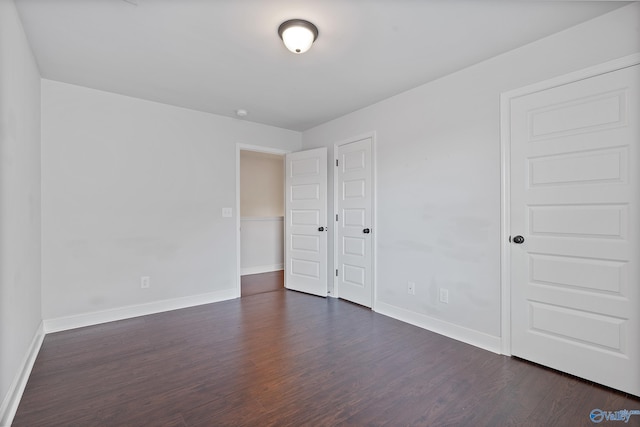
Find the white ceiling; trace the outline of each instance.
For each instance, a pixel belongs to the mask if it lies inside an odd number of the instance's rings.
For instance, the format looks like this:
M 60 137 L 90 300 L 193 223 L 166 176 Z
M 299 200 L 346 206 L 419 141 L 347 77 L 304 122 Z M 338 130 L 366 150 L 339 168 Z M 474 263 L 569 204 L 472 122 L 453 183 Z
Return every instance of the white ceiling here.
M 41 77 L 231 117 L 239 107 L 248 110 L 247 120 L 300 131 L 304 130 L 610 11 L 627 3 L 611 1 L 600 1 L 416 0 L 27 0 L 15 0 L 40 69 Z M 286 50 L 277 34 L 278 24 L 293 17 L 313 21 L 319 28 L 319 38 L 307 54 L 295 55 Z

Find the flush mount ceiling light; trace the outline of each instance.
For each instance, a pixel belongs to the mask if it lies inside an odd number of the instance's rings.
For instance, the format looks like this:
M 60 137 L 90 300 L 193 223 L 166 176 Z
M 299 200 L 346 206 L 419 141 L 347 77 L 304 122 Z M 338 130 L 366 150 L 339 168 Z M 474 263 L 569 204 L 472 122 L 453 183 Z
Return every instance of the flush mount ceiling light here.
M 297 19 L 284 21 L 278 28 L 278 33 L 283 41 L 288 50 L 294 53 L 299 54 L 303 53 L 310 49 L 313 43 L 318 37 L 318 28 L 313 24 L 305 20 Z

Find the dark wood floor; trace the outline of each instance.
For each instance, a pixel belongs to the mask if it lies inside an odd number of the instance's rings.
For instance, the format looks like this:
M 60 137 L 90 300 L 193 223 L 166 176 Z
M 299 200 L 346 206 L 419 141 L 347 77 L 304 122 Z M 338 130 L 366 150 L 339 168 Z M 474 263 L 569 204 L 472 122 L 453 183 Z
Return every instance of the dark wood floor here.
M 45 339 L 14 421 L 15 426 L 361 426 L 590 426 L 589 413 L 595 408 L 609 410 L 640 409 L 640 400 L 519 360 L 497 355 L 392 319 L 343 301 L 316 297 L 290 291 L 259 293 L 245 298 L 52 334 Z M 602 425 L 639 425 L 640 416 L 634 416 L 628 424 L 603 421 Z
M 241 276 L 241 297 L 253 295 L 260 293 L 278 291 L 284 290 L 284 271 L 282 270 L 271 272 Z

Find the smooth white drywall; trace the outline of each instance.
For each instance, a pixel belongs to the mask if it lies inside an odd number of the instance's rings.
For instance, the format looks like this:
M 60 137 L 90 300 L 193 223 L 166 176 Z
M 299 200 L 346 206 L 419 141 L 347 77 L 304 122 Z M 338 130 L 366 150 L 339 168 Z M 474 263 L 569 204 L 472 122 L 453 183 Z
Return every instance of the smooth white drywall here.
M 499 99 L 500 93 L 640 51 L 640 4 L 636 3 L 445 77 L 302 133 L 304 150 L 326 145 L 331 151 L 333 144 L 370 131 L 376 131 L 377 157 L 377 223 L 374 230 L 377 240 L 377 300 L 405 312 L 449 323 L 495 337 L 500 336 L 500 134 Z M 438 302 L 438 291 L 441 287 L 449 290 L 449 304 Z M 407 281 L 415 282 L 415 296 L 407 294 Z M 330 159 L 330 192 L 333 167 Z M 329 271 L 333 270 L 331 253 Z M 331 195 L 329 213 L 333 209 Z
M 284 156 L 275 154 L 242 150 L 240 154 L 240 213 L 242 217 L 271 217 L 284 215 Z
M 40 79 L 39 72 L 16 11 L 14 2 L 2 0 L 0 4 L 0 403 L 5 402 L 15 381 L 28 357 L 29 348 L 41 322 L 40 233 Z M 0 425 L 6 421 L 0 412 Z
M 221 210 L 225 207 L 235 208 L 236 186 L 236 143 L 260 145 L 287 150 L 299 150 L 301 143 L 300 133 L 47 80 L 42 81 L 42 221 L 43 317 L 49 319 L 201 294 L 236 289 L 236 217 L 222 217 Z M 140 276 L 149 276 L 151 285 L 149 289 L 140 289 Z
M 272 271 L 281 270 L 284 268 L 284 224 L 283 217 L 250 217 L 241 219 L 241 275 L 254 274 Z

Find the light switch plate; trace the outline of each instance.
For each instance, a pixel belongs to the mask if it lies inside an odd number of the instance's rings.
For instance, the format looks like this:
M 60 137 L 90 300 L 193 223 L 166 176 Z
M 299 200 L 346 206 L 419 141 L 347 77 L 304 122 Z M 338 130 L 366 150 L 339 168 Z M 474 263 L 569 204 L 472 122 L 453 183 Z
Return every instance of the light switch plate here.
M 232 217 L 232 208 L 222 208 L 222 217 Z

